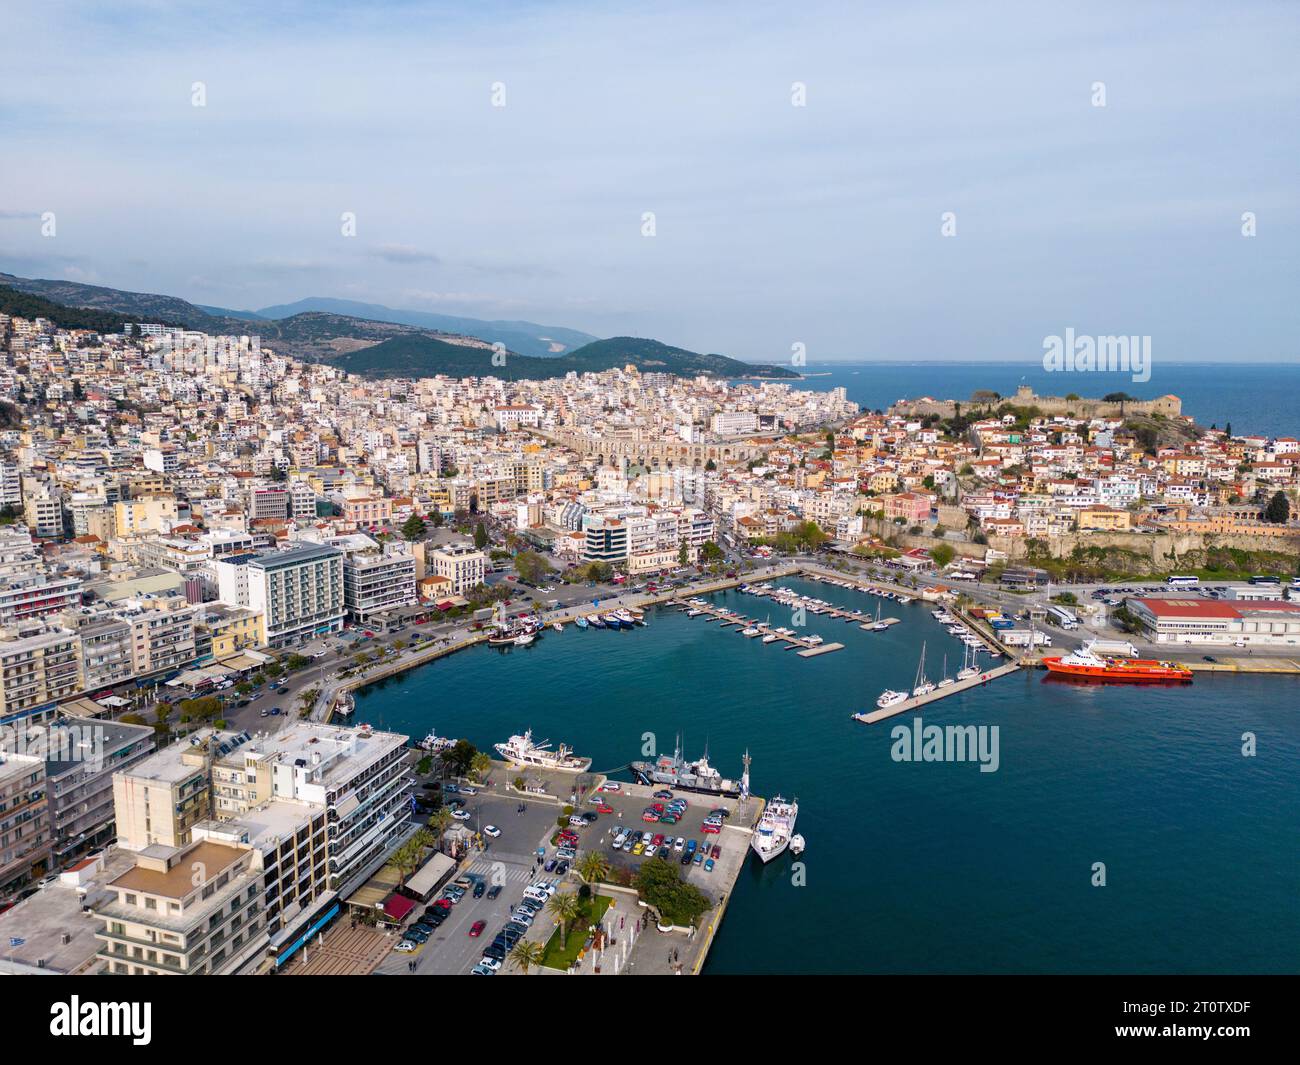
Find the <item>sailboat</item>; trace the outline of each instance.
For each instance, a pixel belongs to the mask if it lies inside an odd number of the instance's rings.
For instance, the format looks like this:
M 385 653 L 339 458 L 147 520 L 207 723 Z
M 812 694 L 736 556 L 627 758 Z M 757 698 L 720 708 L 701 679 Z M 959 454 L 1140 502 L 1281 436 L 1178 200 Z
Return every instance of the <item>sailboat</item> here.
M 880 615 L 881 605 L 879 601 L 877 603 L 875 620 L 872 626 L 872 631 L 883 631 L 889 627 L 881 621 Z
M 912 697 L 920 697 L 928 694 L 936 690 L 936 685 L 928 680 L 925 675 L 925 643 L 923 643 L 916 676 L 912 693 Z
M 956 680 L 961 681 L 970 679 L 978 675 L 979 671 L 975 662 L 975 653 L 972 647 L 968 645 L 964 648 L 963 655 L 963 668 L 957 672 Z
M 951 685 L 955 682 L 947 673 L 947 657 L 945 653 L 943 661 L 943 667 L 942 676 L 937 685 L 938 688 L 943 688 Z

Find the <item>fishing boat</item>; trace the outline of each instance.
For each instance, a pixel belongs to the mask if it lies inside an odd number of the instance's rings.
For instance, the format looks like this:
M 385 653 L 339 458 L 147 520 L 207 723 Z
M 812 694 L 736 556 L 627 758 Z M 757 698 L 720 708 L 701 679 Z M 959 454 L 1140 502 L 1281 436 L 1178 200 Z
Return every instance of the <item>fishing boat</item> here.
M 575 623 L 577 627 L 584 630 L 588 628 L 590 624 L 585 616 L 579 615 L 575 619 Z
M 354 712 L 356 707 L 355 698 L 350 691 L 343 691 L 338 694 L 333 707 L 333 714 L 343 717 L 348 717 Z
M 923 642 L 914 685 L 911 695 L 918 698 L 936 690 L 936 685 L 928 680 L 925 674 L 925 656 L 926 646 Z
M 524 633 L 515 637 L 513 641 L 513 646 L 527 646 L 534 643 L 535 635 L 531 633 Z
M 596 614 L 586 615 L 585 619 L 591 628 L 606 628 L 605 624 L 602 618 Z
M 563 632 L 563 625 L 560 621 L 555 621 L 552 625 L 553 630 L 557 632 Z

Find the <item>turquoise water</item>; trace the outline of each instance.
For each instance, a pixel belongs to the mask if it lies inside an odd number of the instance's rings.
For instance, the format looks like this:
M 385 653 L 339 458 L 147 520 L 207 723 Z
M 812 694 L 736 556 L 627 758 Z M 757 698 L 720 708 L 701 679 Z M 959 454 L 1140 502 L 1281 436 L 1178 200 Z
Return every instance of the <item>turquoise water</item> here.
M 789 855 L 761 869 L 752 857 L 741 876 L 705 971 L 720 973 L 779 972 L 1293 972 L 1300 967 L 1300 777 L 1300 681 L 1284 677 L 1200 678 L 1189 688 L 1076 687 L 1024 672 L 924 709 L 925 722 L 999 725 L 1000 768 L 983 774 L 974 763 L 897 763 L 890 758 L 892 725 L 860 726 L 847 715 L 871 705 L 881 688 L 910 686 L 923 639 L 934 677 L 946 653 L 955 672 L 962 649 L 929 615 L 928 605 L 885 603 L 885 613 L 905 620 L 884 634 L 809 614 L 807 627 L 847 649 L 809 660 L 671 610 L 651 611 L 649 627 L 634 631 L 551 631 L 532 649 L 465 651 L 361 693 L 357 719 L 422 736 L 431 728 L 486 747 L 524 729 L 573 745 L 604 771 L 638 758 L 647 732 L 669 749 L 680 728 L 693 758 L 706 743 L 723 774 L 739 774 L 741 752 L 750 749 L 754 792 L 799 797 L 806 886 L 794 886 Z M 731 591 L 716 599 L 776 625 L 791 623 L 786 608 Z M 874 609 L 876 600 L 857 592 L 790 579 L 787 583 L 828 601 Z M 1257 734 L 1258 756 L 1242 757 L 1242 734 Z M 1090 886 L 1094 862 L 1105 862 L 1107 887 Z
M 884 409 L 897 400 L 931 395 L 936 398 L 967 400 L 975 390 L 989 389 L 1011 397 L 1020 384 L 1030 385 L 1039 395 L 1077 394 L 1093 398 L 1121 391 L 1145 400 L 1172 393 L 1182 398 L 1182 410 L 1204 426 L 1231 424 L 1234 433 L 1300 436 L 1300 413 L 1294 399 L 1300 392 L 1300 363 L 1169 363 L 1156 359 L 1148 382 L 1135 383 L 1125 373 L 1049 373 L 1035 362 L 894 363 L 810 363 L 806 372 L 812 375 L 796 387 L 820 391 L 844 386 L 849 399 L 870 410 Z

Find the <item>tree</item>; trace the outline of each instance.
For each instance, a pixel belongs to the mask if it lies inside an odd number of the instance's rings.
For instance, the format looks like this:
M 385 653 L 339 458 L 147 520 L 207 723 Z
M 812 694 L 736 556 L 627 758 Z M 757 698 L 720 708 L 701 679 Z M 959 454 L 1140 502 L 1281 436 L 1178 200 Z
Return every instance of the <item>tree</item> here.
M 474 532 L 474 542 L 476 547 L 481 550 L 487 545 L 489 538 L 484 523 L 481 521 L 476 524 Z
M 560 924 L 562 947 L 567 947 L 567 936 L 571 922 L 578 917 L 580 910 L 580 904 L 576 894 L 567 892 L 556 895 L 550 899 L 547 909 Z
M 709 562 L 719 561 L 724 557 L 724 553 L 717 543 L 711 540 L 705 542 L 702 547 L 700 553 L 700 557 L 702 561 Z
M 518 553 L 515 558 L 515 566 L 518 576 L 527 583 L 538 584 L 549 574 L 553 572 L 553 567 L 544 557 L 532 550 L 526 550 Z
M 470 774 L 476 779 L 482 781 L 491 768 L 492 764 L 491 758 L 485 753 L 480 751 L 475 753 L 470 763 Z
M 412 514 L 404 523 L 401 530 L 403 537 L 408 541 L 414 541 L 422 537 L 426 531 L 426 525 L 423 519 L 417 514 Z
M 469 741 L 463 739 L 458 741 L 455 745 L 442 752 L 441 759 L 443 764 L 449 772 L 456 776 L 467 776 L 472 767 L 477 750 Z
M 600 852 L 588 850 L 579 863 L 578 872 L 582 879 L 592 886 L 593 895 L 597 893 L 595 887 L 608 876 L 610 869 L 610 863 Z
M 944 568 L 951 562 L 956 552 L 950 543 L 938 543 L 931 548 L 930 553 L 931 557 L 939 568 Z
M 717 468 L 716 462 L 711 458 L 707 460 L 704 468 L 706 472 L 714 472 Z
M 439 841 L 451 825 L 453 820 L 450 810 L 445 807 L 441 807 L 432 813 L 427 822 L 429 829 L 433 832 L 435 839 Z
M 541 967 L 545 954 L 545 947 L 538 942 L 521 939 L 515 945 L 508 956 L 510 961 L 526 975 L 532 967 Z
M 1270 499 L 1264 511 L 1264 520 L 1269 523 L 1284 524 L 1290 520 L 1290 501 L 1284 492 L 1278 491 Z
M 679 566 L 686 566 L 689 560 L 689 547 L 684 537 L 680 542 L 678 554 L 678 562 Z
M 434 836 L 425 829 L 419 829 L 413 836 L 394 851 L 390 861 L 400 874 L 400 886 L 404 885 L 408 876 L 419 868 L 424 855 L 424 851 L 434 845 Z
M 695 886 L 682 880 L 676 862 L 669 863 L 657 857 L 643 862 L 634 879 L 634 884 L 641 899 L 653 907 L 664 921 L 680 927 L 696 924 L 700 918 L 711 906 L 710 900 Z

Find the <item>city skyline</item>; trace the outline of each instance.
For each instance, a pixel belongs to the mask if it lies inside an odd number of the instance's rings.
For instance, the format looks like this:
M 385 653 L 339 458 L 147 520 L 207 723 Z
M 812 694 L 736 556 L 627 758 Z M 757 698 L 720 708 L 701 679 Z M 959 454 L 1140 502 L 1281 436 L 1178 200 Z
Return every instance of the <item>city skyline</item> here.
M 1222 13 L 1204 4 L 1042 19 L 1030 5 L 977 14 L 958 10 L 868 16 L 834 9 L 627 12 L 499 3 L 469 14 L 420 3 L 383 11 L 352 3 L 276 15 L 237 6 L 221 25 L 193 11 L 120 4 L 110 18 L 83 4 L 10 13 L 12 30 L 49 47 L 17 50 L 0 76 L 6 106 L 0 121 L 16 165 L 0 176 L 0 271 L 178 296 L 240 311 L 321 295 L 480 318 L 520 318 L 607 336 L 634 335 L 756 362 L 785 362 L 799 343 L 809 361 L 1038 361 L 1044 338 L 1064 332 L 1149 336 L 1157 362 L 1294 360 L 1295 146 L 1275 133 L 1296 123 L 1300 86 L 1287 58 L 1297 41 L 1295 16 L 1270 4 Z

